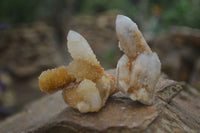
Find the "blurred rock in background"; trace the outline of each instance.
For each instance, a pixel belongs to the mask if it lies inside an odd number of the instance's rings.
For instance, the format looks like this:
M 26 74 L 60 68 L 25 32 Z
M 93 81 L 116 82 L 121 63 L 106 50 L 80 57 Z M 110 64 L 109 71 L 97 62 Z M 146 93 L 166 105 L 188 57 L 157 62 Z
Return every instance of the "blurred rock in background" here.
M 161 60 L 162 64 L 162 71 L 166 73 L 169 77 L 175 80 L 188 82 L 189 83 L 200 90 L 200 66 L 199 62 L 200 54 L 200 30 L 187 27 L 172 27 L 168 32 L 158 35 L 149 42 L 151 46 L 158 54 Z
M 0 101 L 1 105 L 0 108 L 2 112 L 6 114 L 6 109 L 8 112 L 14 112 L 19 110 L 23 106 L 27 103 L 43 95 L 38 88 L 38 83 L 37 78 L 41 71 L 60 65 L 63 61 L 62 57 L 56 44 L 56 39 L 54 34 L 54 30 L 43 23 L 37 23 L 29 25 L 24 25 L 14 29 L 10 29 L 9 31 L 3 32 L 0 35 L 0 68 Z

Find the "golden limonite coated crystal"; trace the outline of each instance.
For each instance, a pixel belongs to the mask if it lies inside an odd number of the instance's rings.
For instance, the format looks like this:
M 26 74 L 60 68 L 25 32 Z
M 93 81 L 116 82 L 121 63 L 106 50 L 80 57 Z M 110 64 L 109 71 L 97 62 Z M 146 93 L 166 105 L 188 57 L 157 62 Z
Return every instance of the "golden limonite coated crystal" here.
M 114 86 L 115 84 L 115 80 L 113 76 L 104 72 L 104 69 L 100 65 L 96 58 L 96 57 L 85 38 L 78 33 L 74 31 L 69 31 L 67 38 L 68 42 L 67 43 L 68 49 L 73 59 L 73 61 L 67 66 L 63 66 L 53 69 L 42 72 L 39 78 L 39 85 L 41 90 L 48 93 L 52 93 L 62 89 L 63 90 L 62 95 L 65 102 L 69 105 L 83 113 L 90 112 L 96 112 L 100 110 L 102 106 L 104 106 L 107 99 L 115 90 Z

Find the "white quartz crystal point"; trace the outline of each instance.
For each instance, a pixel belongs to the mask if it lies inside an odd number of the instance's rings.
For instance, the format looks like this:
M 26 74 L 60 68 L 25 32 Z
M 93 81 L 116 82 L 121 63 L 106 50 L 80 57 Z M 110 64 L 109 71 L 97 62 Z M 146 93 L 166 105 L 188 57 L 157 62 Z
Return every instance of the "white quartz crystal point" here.
M 89 80 L 86 79 L 82 81 L 78 87 L 77 91 L 77 95 L 81 95 L 79 96 L 82 97 L 83 101 L 80 101 L 77 105 L 78 110 L 83 113 L 91 112 L 95 112 L 99 110 L 100 109 L 102 105 L 100 104 L 102 103 L 100 95 L 95 83 Z
M 130 58 L 131 58 L 135 59 L 137 56 L 145 51 L 150 54 L 151 53 L 152 53 L 151 49 L 150 49 L 145 40 L 143 36 L 139 30 L 136 24 L 129 18 L 123 15 L 117 15 L 116 22 L 116 30 L 119 41 L 119 45 L 121 50 Z
M 132 69 L 131 65 L 129 61 L 129 58 L 124 54 L 119 60 L 117 65 L 116 72 L 116 77 L 117 83 L 116 81 L 117 86 L 116 84 L 117 88 L 118 88 L 123 92 L 125 92 L 123 93 L 127 92 L 130 87 L 130 76 L 131 70 L 129 69 Z M 134 65 L 134 62 L 133 63 Z
M 155 86 L 157 82 L 160 75 L 161 64 L 158 57 L 156 53 L 148 54 L 145 52 L 138 56 L 136 60 L 130 63 L 128 59 L 129 58 L 124 55 L 119 61 L 117 67 L 117 73 L 118 87 L 122 92 L 133 100 L 135 100 L 139 101 L 144 104 L 150 105 L 153 104 L 153 101 L 155 93 Z
M 67 37 L 68 43 L 67 41 L 68 51 L 69 51 L 71 55 L 74 60 L 84 60 L 88 62 L 93 65 L 99 65 L 99 62 L 97 60 L 95 55 L 85 38 L 78 33 L 74 31 L 70 30 Z

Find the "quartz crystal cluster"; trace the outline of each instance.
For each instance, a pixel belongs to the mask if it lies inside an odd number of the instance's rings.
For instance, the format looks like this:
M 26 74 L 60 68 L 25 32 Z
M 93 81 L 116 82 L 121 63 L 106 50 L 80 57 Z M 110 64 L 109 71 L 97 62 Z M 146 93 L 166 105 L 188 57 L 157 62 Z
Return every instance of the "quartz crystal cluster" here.
M 75 79 L 77 79 L 68 86 L 65 87 L 62 94 L 64 99 L 66 103 L 77 109 L 81 112 L 96 112 L 100 110 L 102 106 L 104 106 L 106 101 L 108 97 L 112 92 L 114 88 L 114 78 L 110 75 L 104 72 L 103 68 L 101 67 L 99 62 L 97 60 L 95 55 L 89 45 L 87 41 L 79 34 L 73 31 L 70 31 L 67 38 L 68 42 L 67 44 L 68 48 L 69 51 L 73 59 L 73 60 L 69 65 L 67 69 L 68 71 L 69 76 Z
M 73 59 L 73 60 L 68 66 L 64 66 L 49 70 L 42 72 L 39 78 L 39 85 L 41 90 L 48 93 L 52 93 L 58 90 L 63 89 L 62 95 L 65 102 L 69 105 L 83 113 L 90 112 L 96 112 L 100 110 L 102 106 L 104 106 L 107 99 L 115 90 L 114 89 L 115 81 L 113 76 L 104 72 L 104 69 L 100 65 L 100 64 L 97 60 L 95 55 L 89 45 L 87 41 L 78 33 L 70 30 L 67 37 L 68 43 L 67 42 L 68 49 Z
M 116 30 L 119 41 L 119 46 L 121 50 L 125 53 L 119 60 L 117 66 L 116 74 L 117 82 L 117 88 L 119 88 L 122 92 L 133 100 L 135 101 L 136 100 L 144 104 L 150 105 L 154 103 L 153 102 L 155 91 L 155 86 L 158 80 L 160 74 L 161 64 L 159 59 L 156 53 L 153 53 L 147 44 L 143 36 L 139 30 L 136 24 L 131 19 L 127 17 L 122 15 L 118 15 L 116 21 Z
M 155 86 L 158 80 L 160 74 L 161 64 L 157 55 L 157 54 L 152 52 L 138 28 L 136 24 L 132 20 L 127 17 L 122 15 L 118 15 L 116 21 L 116 30 L 119 41 L 119 46 L 121 50 L 125 53 L 118 62 L 116 72 L 116 83 L 114 77 L 104 71 L 88 43 L 83 36 L 78 33 L 73 31 L 69 31 L 67 38 L 68 42 L 67 41 L 68 50 L 74 60 L 67 66 L 63 66 L 42 72 L 39 78 L 39 85 L 41 90 L 47 93 L 53 93 L 59 90 L 62 90 L 62 95 L 65 102 L 69 105 L 83 113 L 90 112 L 96 112 L 100 110 L 105 104 L 109 96 L 119 90 L 123 92 L 127 96 L 131 98 L 132 100 L 141 102 L 141 103 L 149 105 L 153 104 L 153 101 L 155 93 Z

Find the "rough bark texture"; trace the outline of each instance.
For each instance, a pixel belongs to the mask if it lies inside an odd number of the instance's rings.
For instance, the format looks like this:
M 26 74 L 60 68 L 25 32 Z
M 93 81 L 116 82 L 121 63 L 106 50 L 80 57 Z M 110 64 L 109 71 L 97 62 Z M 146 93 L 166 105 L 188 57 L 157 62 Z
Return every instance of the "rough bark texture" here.
M 5 133 L 11 133 L 26 132 L 41 133 L 46 132 L 50 133 L 67 132 L 73 132 L 71 133 L 81 132 L 85 133 L 102 132 L 112 133 L 117 132 L 123 132 L 127 133 L 135 131 L 136 132 L 145 132 L 149 133 L 162 132 L 200 132 L 200 106 L 198 103 L 200 100 L 199 96 L 199 92 L 188 93 L 185 87 L 183 91 L 182 88 L 177 82 L 170 80 L 160 78 L 157 87 L 157 91 L 155 99 L 155 104 L 151 106 L 147 106 L 131 100 L 118 93 L 109 98 L 106 104 L 99 112 L 95 113 L 90 113 L 82 114 L 76 110 L 66 105 L 63 101 L 60 92 L 45 97 L 35 102 L 28 106 L 21 112 L 5 120 L 4 122 L 0 123 L 0 132 Z M 194 93 L 195 96 L 191 95 Z M 181 94 L 179 92 L 182 90 Z

